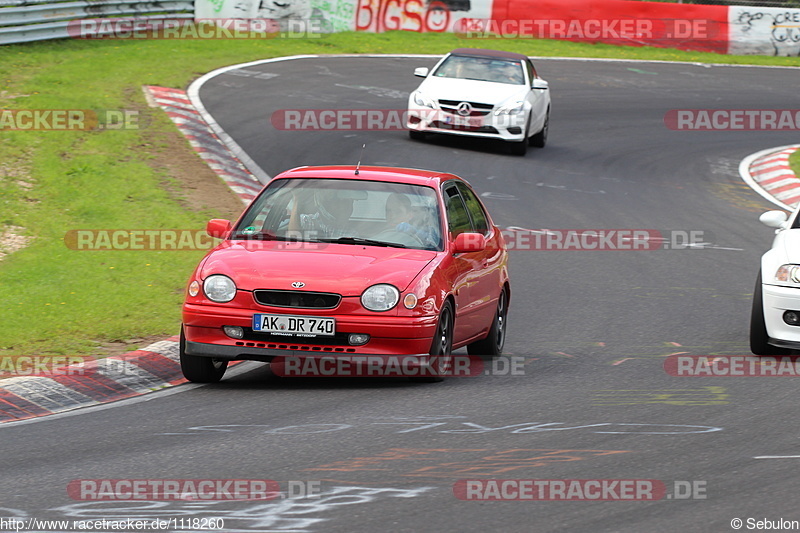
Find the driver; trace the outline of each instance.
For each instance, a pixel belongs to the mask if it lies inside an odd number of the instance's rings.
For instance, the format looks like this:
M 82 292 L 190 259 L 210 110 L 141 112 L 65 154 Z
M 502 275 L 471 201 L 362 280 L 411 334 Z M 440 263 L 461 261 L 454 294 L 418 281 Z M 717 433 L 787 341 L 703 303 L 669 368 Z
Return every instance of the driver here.
M 517 84 L 521 84 L 525 82 L 518 64 L 507 61 L 500 61 L 498 62 L 493 62 L 491 65 L 493 76 L 493 81 L 497 81 L 502 83 Z

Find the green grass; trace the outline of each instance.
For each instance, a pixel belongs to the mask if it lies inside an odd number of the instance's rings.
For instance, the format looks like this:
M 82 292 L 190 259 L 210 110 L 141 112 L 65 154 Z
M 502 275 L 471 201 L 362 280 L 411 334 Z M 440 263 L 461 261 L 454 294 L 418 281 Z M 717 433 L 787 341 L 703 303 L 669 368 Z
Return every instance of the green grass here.
M 207 219 L 219 213 L 188 211 L 178 194 L 168 192 L 175 187 L 166 171 L 152 163 L 165 149 L 158 136 L 175 128 L 160 110 L 143 130 L 74 132 L 70 131 L 4 131 L 0 139 L 0 230 L 9 226 L 22 227 L 21 233 L 32 238 L 30 245 L 0 260 L 0 354 L 92 354 L 100 343 L 148 336 L 177 334 L 180 318 L 180 307 L 186 279 L 203 252 L 70 251 L 63 242 L 64 233 L 72 229 L 113 228 L 202 228 Z M 541 40 L 464 40 L 452 35 L 391 32 L 383 34 L 345 33 L 310 39 L 185 41 L 169 40 L 133 41 L 66 40 L 0 47 L 0 109 L 144 109 L 146 105 L 140 89 L 143 84 L 184 88 L 199 75 L 225 65 L 270 57 L 299 54 L 362 53 L 409 53 L 440 54 L 461 46 L 498 48 L 539 56 L 591 57 L 796 66 L 797 58 L 730 56 L 651 48 L 636 48 Z
M 800 150 L 796 150 L 789 158 L 789 164 L 792 171 L 798 176 L 800 176 Z

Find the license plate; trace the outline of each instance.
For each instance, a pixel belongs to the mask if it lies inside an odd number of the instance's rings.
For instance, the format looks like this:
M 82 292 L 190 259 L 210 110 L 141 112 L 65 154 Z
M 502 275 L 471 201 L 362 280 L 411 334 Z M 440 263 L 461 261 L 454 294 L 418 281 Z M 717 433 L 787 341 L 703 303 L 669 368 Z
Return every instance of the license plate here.
M 457 126 L 461 126 L 478 127 L 481 125 L 481 118 L 477 117 L 478 118 L 459 116 L 445 115 L 445 123 Z
M 268 333 L 287 334 L 311 336 L 331 336 L 335 335 L 335 319 L 326 317 L 302 316 L 279 315 L 265 314 L 254 314 L 253 319 L 253 330 L 259 332 Z

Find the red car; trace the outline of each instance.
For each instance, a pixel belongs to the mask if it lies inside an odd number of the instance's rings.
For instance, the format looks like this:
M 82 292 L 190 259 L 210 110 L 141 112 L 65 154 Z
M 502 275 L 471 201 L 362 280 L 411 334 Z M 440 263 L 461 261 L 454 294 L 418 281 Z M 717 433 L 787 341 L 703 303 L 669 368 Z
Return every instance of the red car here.
M 447 356 L 464 345 L 472 355 L 499 355 L 503 349 L 510 292 L 505 241 L 470 184 L 455 175 L 432 171 L 383 167 L 326 166 L 297 168 L 279 174 L 264 188 L 235 224 L 217 218 L 207 223 L 208 234 L 224 240 L 206 255 L 190 278 L 184 306 L 179 355 L 184 376 L 193 382 L 215 382 L 221 380 L 229 361 L 246 360 L 269 362 L 277 357 L 322 355 L 337 357 L 361 355 Z M 447 365 L 443 363 L 436 368 L 431 381 L 439 381 Z

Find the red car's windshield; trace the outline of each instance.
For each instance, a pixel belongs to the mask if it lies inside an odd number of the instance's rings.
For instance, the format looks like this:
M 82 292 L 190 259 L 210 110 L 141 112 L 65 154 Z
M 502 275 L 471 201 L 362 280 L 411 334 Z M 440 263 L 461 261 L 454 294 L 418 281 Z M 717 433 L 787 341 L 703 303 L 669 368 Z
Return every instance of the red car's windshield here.
M 442 223 L 436 191 L 429 187 L 397 183 L 359 180 L 311 179 L 277 179 L 255 200 L 235 229 L 233 235 L 234 239 L 265 238 L 319 242 L 338 242 L 346 244 L 361 244 L 432 250 L 442 250 Z

